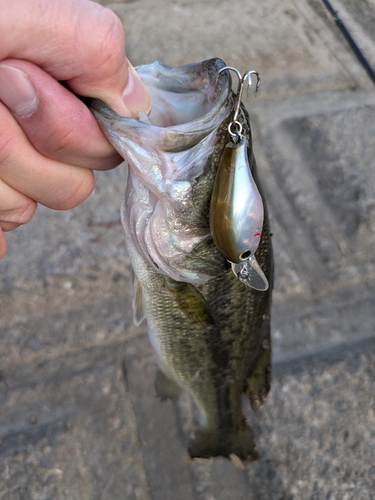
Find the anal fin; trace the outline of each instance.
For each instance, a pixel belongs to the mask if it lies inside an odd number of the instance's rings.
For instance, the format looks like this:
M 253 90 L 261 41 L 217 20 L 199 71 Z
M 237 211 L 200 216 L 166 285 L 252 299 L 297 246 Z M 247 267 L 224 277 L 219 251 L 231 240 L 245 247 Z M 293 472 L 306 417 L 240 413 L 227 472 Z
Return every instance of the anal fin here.
M 158 397 L 159 397 L 163 400 L 170 399 L 174 399 L 178 397 L 183 391 L 183 390 L 178 383 L 165 373 L 159 368 L 156 373 L 155 380 L 155 389 Z

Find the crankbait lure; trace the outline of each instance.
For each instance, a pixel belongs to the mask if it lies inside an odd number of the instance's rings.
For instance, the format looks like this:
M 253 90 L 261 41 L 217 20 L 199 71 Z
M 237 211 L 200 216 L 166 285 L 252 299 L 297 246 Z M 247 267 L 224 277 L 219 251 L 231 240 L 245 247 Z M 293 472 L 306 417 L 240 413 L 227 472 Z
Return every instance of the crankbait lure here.
M 233 67 L 227 66 L 218 71 L 231 70 L 235 71 L 239 79 L 239 83 L 235 100 L 233 118 L 227 127 L 231 139 L 226 145 L 221 156 L 214 184 L 210 209 L 210 228 L 213 239 L 217 247 L 222 254 L 231 264 L 234 274 L 247 286 L 262 291 L 267 290 L 269 286 L 268 282 L 255 257 L 255 253 L 260 242 L 264 215 L 263 204 L 261 196 L 252 175 L 248 159 L 247 146 L 247 139 L 243 132 L 243 126 L 238 119 L 241 105 L 241 99 L 245 82 L 248 78 L 248 91 L 252 84 L 251 75 L 255 74 L 257 78 L 256 93 L 261 79 L 256 71 L 248 71 L 243 76 Z

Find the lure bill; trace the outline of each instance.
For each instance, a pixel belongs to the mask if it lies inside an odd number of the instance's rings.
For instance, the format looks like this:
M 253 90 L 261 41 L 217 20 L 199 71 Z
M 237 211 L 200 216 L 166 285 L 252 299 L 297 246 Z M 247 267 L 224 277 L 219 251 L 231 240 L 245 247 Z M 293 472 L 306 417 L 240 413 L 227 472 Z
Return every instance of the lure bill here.
M 136 69 L 152 96 L 153 107 L 149 116 L 140 113 L 139 120 L 119 116 L 99 100 L 90 100 L 89 105 L 105 135 L 127 162 L 129 167 L 127 184 L 122 209 L 122 219 L 133 272 L 134 304 L 134 319 L 137 324 L 146 319 L 151 342 L 156 353 L 159 367 L 156 378 L 156 391 L 161 398 L 176 397 L 182 390 L 188 390 L 198 409 L 200 423 L 193 431 L 187 451 L 191 458 L 208 458 L 220 455 L 227 457 L 235 455 L 244 461 L 257 458 L 257 450 L 253 435 L 242 410 L 242 392 L 247 394 L 254 410 L 263 403 L 270 388 L 271 351 L 270 332 L 270 311 L 273 268 L 272 251 L 267 210 L 258 179 L 252 147 L 249 117 L 241 102 L 241 92 L 232 93 L 229 69 L 219 58 L 172 69 L 157 62 Z

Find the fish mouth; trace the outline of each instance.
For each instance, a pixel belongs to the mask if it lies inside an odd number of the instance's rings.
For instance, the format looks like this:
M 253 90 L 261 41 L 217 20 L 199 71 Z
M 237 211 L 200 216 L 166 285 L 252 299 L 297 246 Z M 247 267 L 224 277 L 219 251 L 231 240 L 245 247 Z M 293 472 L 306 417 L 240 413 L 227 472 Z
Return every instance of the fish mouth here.
M 141 142 L 144 146 L 151 145 L 165 152 L 179 152 L 193 147 L 222 123 L 229 114 L 232 108 L 230 101 L 231 97 L 231 80 L 229 72 L 218 73 L 226 64 L 220 59 L 214 58 L 202 62 L 172 68 L 158 62 L 137 67 L 136 69 L 141 79 L 150 92 L 152 100 L 152 108 L 150 114 L 139 112 L 139 120 L 131 118 L 120 116 L 99 99 L 86 99 L 86 103 L 95 116 L 104 133 L 116 147 L 116 141 L 111 141 L 111 134 L 120 131 L 136 142 Z M 123 151 L 119 150 L 120 155 L 124 156 Z
M 203 117 L 223 105 L 228 93 L 228 85 L 229 79 L 227 74 L 222 78 L 219 72 L 226 64 L 220 59 L 216 58 L 198 63 L 172 68 L 160 63 L 142 66 L 137 68 L 139 76 L 150 91 L 153 105 L 149 117 L 152 124 L 161 127 L 174 126 L 187 123 Z

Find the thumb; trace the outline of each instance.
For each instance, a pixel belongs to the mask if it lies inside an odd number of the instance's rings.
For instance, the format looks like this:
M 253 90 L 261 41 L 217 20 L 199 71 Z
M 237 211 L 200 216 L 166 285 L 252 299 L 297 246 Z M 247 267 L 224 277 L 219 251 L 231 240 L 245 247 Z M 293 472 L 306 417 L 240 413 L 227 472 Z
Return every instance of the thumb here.
M 126 58 L 125 51 L 125 35 L 121 21 L 112 11 L 88 0 L 40 0 L 36 3 L 28 0 L 0 0 L 0 31 L 2 38 L 0 49 L 0 60 L 11 58 L 29 60 L 59 81 L 65 81 L 68 87 L 76 93 L 84 96 L 100 98 L 121 115 L 136 116 L 138 110 L 149 112 L 151 104 L 149 93 Z
M 80 95 L 88 97 L 95 97 L 103 101 L 120 115 L 125 116 L 138 118 L 138 111 L 149 113 L 151 109 L 151 97 L 150 93 L 141 80 L 135 69 L 125 57 L 121 71 L 112 75 L 111 82 L 104 81 L 92 82 L 80 77 L 66 81 L 67 86 L 75 92 Z

